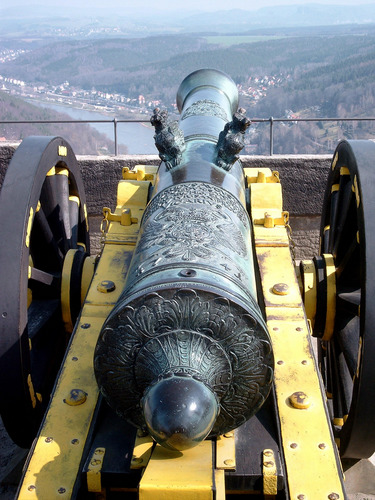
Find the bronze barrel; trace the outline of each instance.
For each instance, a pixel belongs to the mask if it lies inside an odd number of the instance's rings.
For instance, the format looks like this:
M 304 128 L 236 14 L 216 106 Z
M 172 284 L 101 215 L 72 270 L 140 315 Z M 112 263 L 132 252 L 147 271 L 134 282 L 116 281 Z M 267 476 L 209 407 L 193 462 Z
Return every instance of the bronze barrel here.
M 155 142 L 162 160 L 153 192 L 144 214 L 138 240 L 123 293 L 104 325 L 97 344 L 94 361 L 97 380 L 103 394 L 112 408 L 127 420 L 146 430 L 163 446 L 176 450 L 182 450 L 195 445 L 208 436 L 226 432 L 241 425 L 259 409 L 270 391 L 273 373 L 273 358 L 269 336 L 257 299 L 256 277 L 252 249 L 252 230 L 246 207 L 246 194 L 244 173 L 238 157 L 244 132 L 249 125 L 242 109 L 238 110 L 238 94 L 236 86 L 229 77 L 219 71 L 206 69 L 194 72 L 182 81 L 177 94 L 177 103 L 181 116 L 179 122 L 168 122 L 165 111 L 155 110 L 152 122 L 155 126 Z

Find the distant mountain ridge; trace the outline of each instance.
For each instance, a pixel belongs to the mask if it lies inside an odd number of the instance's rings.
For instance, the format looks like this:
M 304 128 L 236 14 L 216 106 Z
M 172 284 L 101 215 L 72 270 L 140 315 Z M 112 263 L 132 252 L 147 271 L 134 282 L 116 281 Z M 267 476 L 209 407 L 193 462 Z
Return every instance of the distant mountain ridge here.
M 237 25 L 239 32 L 245 29 L 276 27 L 318 26 L 344 24 L 360 24 L 375 23 L 375 3 L 354 6 L 342 5 L 309 4 L 303 5 L 295 5 L 271 7 L 264 7 L 255 11 L 251 11 L 235 9 L 231 10 L 220 11 L 213 13 L 202 13 L 191 16 L 184 19 L 185 29 L 191 31 L 207 31 L 210 27 L 214 27 L 219 31 L 226 31 L 226 27 Z
M 198 32 L 241 33 L 250 29 L 265 28 L 327 26 L 353 23 L 360 24 L 375 23 L 375 3 L 353 6 L 309 3 L 305 5 L 289 5 L 269 7 L 263 7 L 257 10 L 236 9 L 228 10 L 191 12 L 182 10 L 163 11 L 151 9 L 139 13 L 133 8 L 124 7 L 116 9 L 110 7 L 106 8 L 77 8 L 71 11 L 61 6 L 54 7 L 52 16 L 50 8 L 38 5 L 0 8 L 0 14 L 2 21 L 0 28 L 0 36 L 8 35 L 37 34 L 46 36 L 46 26 L 50 37 L 53 29 L 60 30 L 59 37 L 63 37 L 66 28 L 66 36 L 70 36 L 74 30 L 81 36 L 97 36 L 96 30 L 90 31 L 90 27 L 119 27 L 121 36 L 146 36 L 152 34 Z M 111 33 L 104 35 L 110 38 Z

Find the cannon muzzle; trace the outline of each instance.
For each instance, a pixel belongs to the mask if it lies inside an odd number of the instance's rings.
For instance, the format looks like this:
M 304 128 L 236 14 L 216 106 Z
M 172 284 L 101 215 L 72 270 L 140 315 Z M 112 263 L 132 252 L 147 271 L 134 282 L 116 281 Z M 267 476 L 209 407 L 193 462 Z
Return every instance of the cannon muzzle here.
M 155 127 L 155 142 L 162 160 L 153 192 L 143 217 L 140 233 L 122 295 L 103 326 L 96 348 L 94 361 L 97 380 L 104 396 L 117 413 L 138 427 L 149 431 L 156 441 L 169 449 L 182 450 L 192 447 L 208 436 L 227 432 L 241 425 L 261 407 L 270 390 L 273 372 L 273 358 L 268 331 L 258 304 L 253 256 L 251 227 L 246 208 L 246 194 L 243 171 L 238 155 L 243 145 L 244 132 L 250 124 L 242 109 L 237 110 L 238 94 L 236 86 L 230 78 L 217 70 L 199 70 L 188 76 L 181 84 L 177 94 L 177 103 L 181 116 L 179 122 L 169 122 L 165 111 L 156 109 L 151 120 Z

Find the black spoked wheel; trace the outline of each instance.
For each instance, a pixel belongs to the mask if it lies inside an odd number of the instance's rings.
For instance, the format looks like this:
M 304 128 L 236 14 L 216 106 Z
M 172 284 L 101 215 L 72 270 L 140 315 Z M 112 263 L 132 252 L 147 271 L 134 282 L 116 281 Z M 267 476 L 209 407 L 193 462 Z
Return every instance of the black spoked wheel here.
M 67 344 L 68 336 L 62 316 L 61 297 L 61 282 L 64 259 L 69 250 L 89 251 L 89 239 L 84 190 L 75 155 L 67 142 L 60 138 L 46 137 L 29 137 L 23 141 L 16 151 L 9 166 L 0 195 L 0 208 L 2 215 L 0 222 L 1 244 L 0 249 L 0 411 L 5 426 L 13 441 L 23 447 L 28 447 L 35 436 L 49 400 L 49 396 Z
M 328 181 L 323 210 L 321 232 L 321 252 L 326 261 L 333 258 L 336 281 L 336 300 L 333 307 L 326 304 L 327 316 L 333 318 L 331 332 L 320 332 L 323 339 L 319 343 L 319 359 L 323 380 L 326 387 L 330 410 L 336 433 L 340 441 L 340 453 L 342 457 L 353 458 L 367 458 L 375 452 L 375 261 L 375 143 L 371 141 L 343 141 L 337 147 Z

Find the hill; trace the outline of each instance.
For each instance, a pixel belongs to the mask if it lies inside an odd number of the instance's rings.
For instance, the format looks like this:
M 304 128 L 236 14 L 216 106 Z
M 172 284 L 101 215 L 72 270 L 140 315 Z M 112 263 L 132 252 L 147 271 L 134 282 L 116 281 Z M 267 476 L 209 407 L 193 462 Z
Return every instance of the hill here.
M 241 33 L 251 29 L 260 28 L 299 27 L 346 25 L 350 23 L 366 24 L 375 22 L 375 5 L 361 4 L 353 6 L 310 3 L 302 5 L 290 5 L 255 8 L 244 3 L 244 8 L 214 11 L 210 5 L 202 3 L 200 10 L 190 11 L 188 4 L 173 4 L 163 10 L 162 5 L 149 3 L 146 8 L 140 9 L 135 2 L 133 6 L 128 2 L 119 5 L 115 8 L 108 5 L 97 7 L 91 3 L 84 7 L 77 5 L 75 9 L 69 10 L 65 6 L 55 5 L 52 14 L 49 7 L 31 4 L 25 3 L 23 7 L 7 5 L 0 9 L 1 22 L 0 27 L 0 36 L 50 39 L 55 36 L 60 39 L 79 38 L 84 39 L 116 37 L 143 37 L 152 34 L 172 34 L 208 32 L 213 33 Z
M 231 75 L 240 88 L 241 103 L 248 111 L 249 117 L 266 118 L 272 115 L 276 118 L 295 117 L 355 117 L 375 116 L 375 24 L 312 28 L 285 28 L 248 31 L 246 35 L 218 35 L 214 37 L 206 34 L 166 35 L 135 39 L 75 40 L 46 45 L 22 54 L 13 61 L 4 62 L 0 67 L 0 74 L 39 84 L 58 85 L 68 79 L 70 86 L 120 94 L 133 98 L 143 95 L 148 100 L 158 100 L 173 112 L 177 86 L 188 73 L 202 67 L 217 68 Z M 357 131 L 364 138 L 373 137 L 374 129 L 367 123 L 327 126 L 323 123 L 310 125 L 277 125 L 275 152 L 285 153 L 292 152 L 328 152 L 340 137 L 357 137 Z M 259 154 L 267 151 L 267 136 L 259 126 L 253 126 L 250 132 L 252 147 L 247 150 Z
M 0 135 L 8 140 L 15 141 L 21 140 L 25 137 L 32 135 L 44 135 L 63 136 L 71 145 L 76 154 L 106 154 L 114 151 L 114 143 L 105 136 L 86 124 L 7 124 L 0 124 Z M 71 120 L 68 115 L 40 108 L 0 91 L 0 115 L 2 121 L 9 121 L 30 120 L 34 121 L 43 120 Z M 122 147 L 121 153 L 127 153 L 123 145 Z

